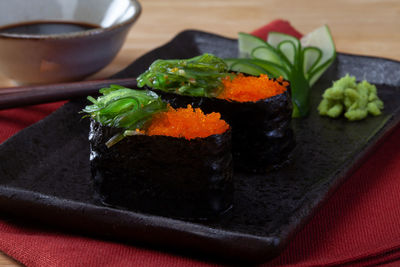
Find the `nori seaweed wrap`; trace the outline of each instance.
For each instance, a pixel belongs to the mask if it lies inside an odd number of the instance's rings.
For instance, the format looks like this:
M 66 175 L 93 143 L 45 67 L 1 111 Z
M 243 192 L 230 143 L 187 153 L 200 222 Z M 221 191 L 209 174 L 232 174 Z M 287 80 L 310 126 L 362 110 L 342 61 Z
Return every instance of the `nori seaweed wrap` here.
M 157 91 L 161 98 L 169 103 L 174 107 L 181 107 L 190 104 L 194 107 L 199 107 L 206 113 L 215 112 L 219 112 L 224 120 L 232 127 L 232 151 L 234 162 L 234 168 L 238 170 L 260 173 L 265 172 L 273 168 L 277 168 L 287 160 L 289 154 L 295 146 L 295 141 L 293 131 L 290 124 L 291 123 L 292 105 L 289 90 L 279 95 L 254 102 L 245 102 L 229 101 L 216 98 L 183 96 Z
M 180 218 L 193 219 L 207 219 L 214 218 L 224 213 L 231 208 L 233 197 L 232 163 L 231 144 L 231 132 L 229 127 L 222 133 L 203 137 L 191 138 L 154 135 L 150 133 L 151 125 L 155 121 L 154 117 L 169 111 L 162 108 L 160 112 L 155 112 L 140 129 L 132 131 L 137 125 L 133 125 L 121 139 L 121 128 L 107 126 L 99 121 L 98 116 L 91 112 L 88 105 L 84 111 L 92 115 L 89 138 L 90 146 L 90 162 L 96 191 L 101 200 L 108 205 L 126 208 L 137 211 Z M 102 108 L 110 107 L 113 103 L 109 103 Z M 124 96 L 120 99 L 130 99 Z
M 294 134 L 291 128 L 292 105 L 289 82 L 279 79 L 270 79 L 274 84 L 285 88 L 285 90 L 259 100 L 247 101 L 239 101 L 221 98 L 224 88 L 224 79 L 234 79 L 238 76 L 248 78 L 241 74 L 228 73 L 227 67 L 220 58 L 207 54 L 187 60 L 156 60 L 145 73 L 138 77 L 138 86 L 145 86 L 158 94 L 173 107 L 181 107 L 189 104 L 195 107 L 199 107 L 205 112 L 219 112 L 224 120 L 228 122 L 232 128 L 232 144 L 234 164 L 234 168 L 238 170 L 262 173 L 282 165 L 287 159 L 295 144 Z

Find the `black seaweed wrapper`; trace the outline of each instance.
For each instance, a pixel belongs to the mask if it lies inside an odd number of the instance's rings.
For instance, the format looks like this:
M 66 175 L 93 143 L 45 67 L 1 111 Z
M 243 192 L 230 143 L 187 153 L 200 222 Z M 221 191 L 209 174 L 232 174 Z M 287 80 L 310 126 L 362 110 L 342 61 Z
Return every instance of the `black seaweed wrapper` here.
M 278 168 L 288 161 L 288 157 L 295 145 L 295 138 L 291 127 L 292 105 L 290 91 L 290 86 L 288 86 L 288 90 L 281 94 L 255 102 L 244 102 L 230 101 L 214 98 L 184 96 L 152 89 L 173 107 L 186 107 L 189 103 L 194 107 L 200 107 L 205 113 L 220 112 L 223 120 L 227 121 L 232 128 L 232 150 L 235 170 L 259 173 L 264 173 L 272 169 Z
M 89 138 L 91 153 L 90 158 L 96 193 L 103 203 L 116 207 L 172 217 L 194 219 L 207 219 L 216 217 L 230 209 L 233 199 L 232 163 L 231 144 L 231 131 L 229 130 L 222 134 L 188 140 L 184 138 L 179 138 L 164 136 L 154 136 L 140 135 L 130 136 L 125 138 L 109 148 L 104 144 L 120 130 L 102 126 L 99 122 L 91 121 Z

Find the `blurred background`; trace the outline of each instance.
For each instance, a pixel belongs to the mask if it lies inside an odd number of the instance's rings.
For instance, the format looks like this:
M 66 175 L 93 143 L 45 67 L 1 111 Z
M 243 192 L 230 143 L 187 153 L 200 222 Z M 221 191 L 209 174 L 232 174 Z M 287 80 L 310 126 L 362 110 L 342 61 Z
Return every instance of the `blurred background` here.
M 383 57 L 400 60 L 400 0 L 394 0 L 273 0 L 140 0 L 143 9 L 139 20 L 134 24 L 122 49 L 109 66 L 88 79 L 96 79 L 105 78 L 123 69 L 138 57 L 170 40 L 179 32 L 186 29 L 196 29 L 214 33 L 229 37 L 235 38 L 238 31 L 250 32 L 275 19 L 286 19 L 297 29 L 304 34 L 324 24 L 328 24 L 330 28 L 339 52 Z M 13 86 L 10 80 L 0 74 L 0 87 Z

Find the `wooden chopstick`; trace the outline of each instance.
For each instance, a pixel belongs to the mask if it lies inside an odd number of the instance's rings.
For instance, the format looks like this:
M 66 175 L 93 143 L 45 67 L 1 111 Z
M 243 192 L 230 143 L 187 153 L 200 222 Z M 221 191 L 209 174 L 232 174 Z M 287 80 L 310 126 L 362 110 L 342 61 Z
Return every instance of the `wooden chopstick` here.
M 27 105 L 31 105 L 57 101 L 70 99 L 97 93 L 100 88 L 107 87 L 112 84 L 116 84 L 132 88 L 136 88 L 136 78 L 126 78 L 124 79 L 98 80 L 77 82 L 54 84 L 47 85 L 29 86 L 9 88 L 0 88 L 0 110 L 3 109 L 13 108 Z

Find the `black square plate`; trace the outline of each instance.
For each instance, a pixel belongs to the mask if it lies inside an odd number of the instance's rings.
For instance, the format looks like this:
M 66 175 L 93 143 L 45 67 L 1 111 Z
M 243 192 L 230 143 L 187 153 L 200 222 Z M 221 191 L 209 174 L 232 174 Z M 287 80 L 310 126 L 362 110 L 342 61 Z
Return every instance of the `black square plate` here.
M 293 125 L 298 144 L 293 153 L 293 163 L 283 169 L 264 175 L 235 174 L 235 196 L 232 214 L 214 222 L 192 222 L 106 207 L 95 201 L 89 168 L 88 120 L 82 120 L 78 113 L 85 104 L 85 98 L 70 102 L 43 120 L 23 130 L 0 145 L 0 210 L 33 220 L 95 236 L 162 246 L 225 259 L 258 262 L 264 261 L 276 256 L 325 199 L 356 169 L 366 156 L 400 121 L 400 62 L 384 59 L 343 54 L 339 53 L 336 61 L 313 88 L 311 113 L 308 118 L 294 120 Z M 325 88 L 347 73 L 354 75 L 360 80 L 364 78 L 378 86 L 380 96 L 385 104 L 384 114 L 358 122 L 348 122 L 343 119 L 334 120 L 317 115 L 316 107 Z M 140 58 L 114 77 L 136 77 L 158 58 L 188 58 L 207 52 L 222 57 L 236 57 L 238 41 L 198 31 L 185 31 L 176 36 L 172 41 Z

